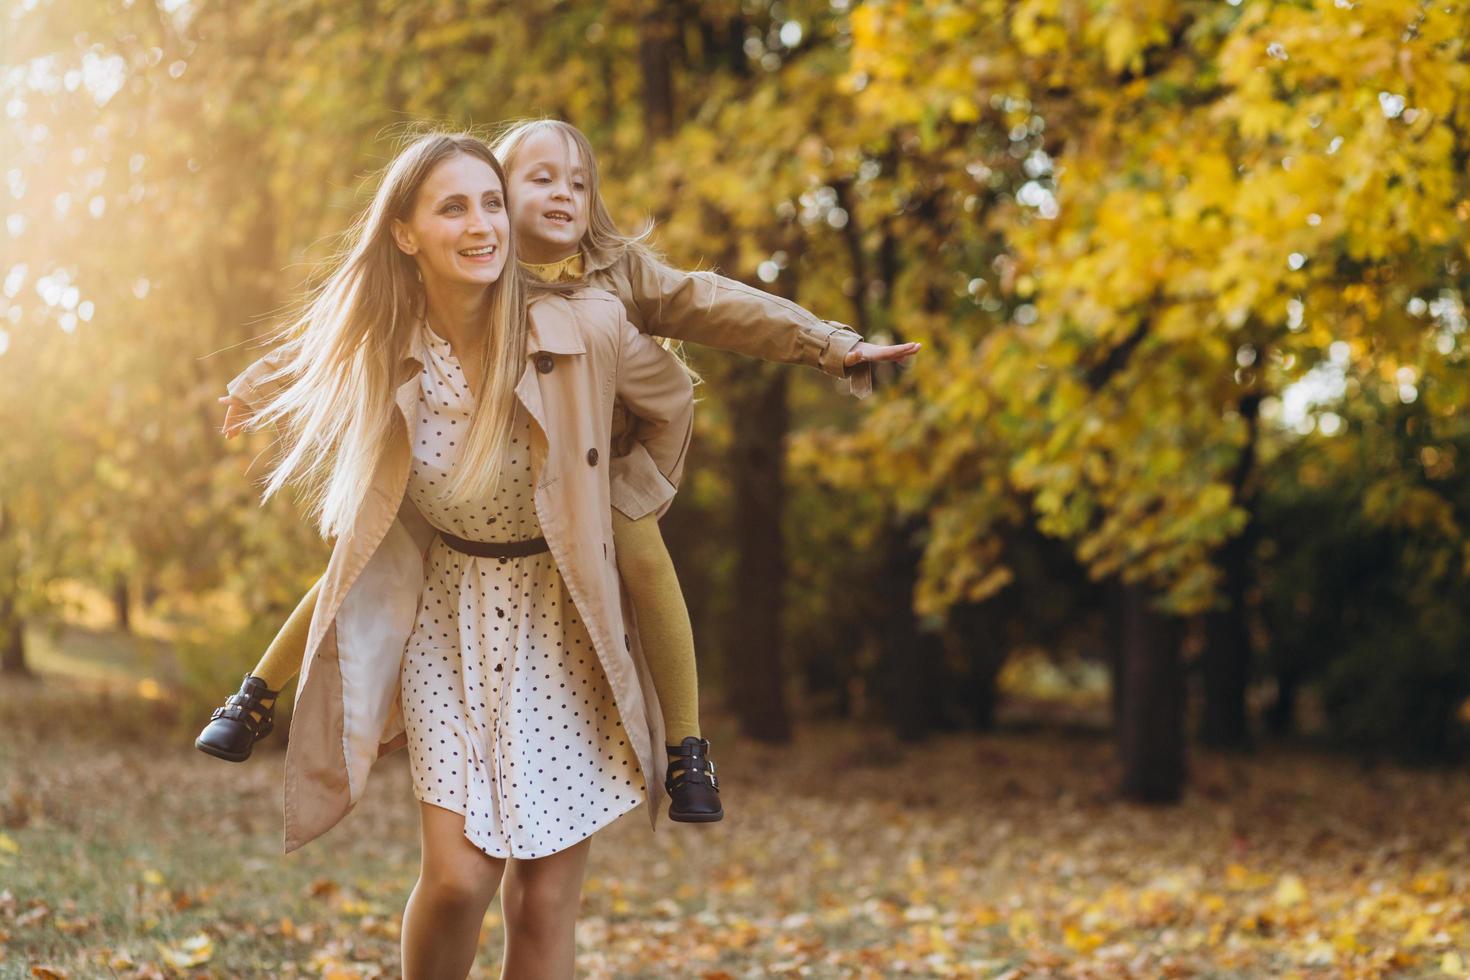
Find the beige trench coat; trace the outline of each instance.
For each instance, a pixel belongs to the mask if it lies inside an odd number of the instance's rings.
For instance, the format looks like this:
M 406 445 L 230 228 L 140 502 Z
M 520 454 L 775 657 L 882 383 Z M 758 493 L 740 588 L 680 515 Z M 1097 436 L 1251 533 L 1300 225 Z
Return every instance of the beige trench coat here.
M 806 365 L 845 381 L 846 391 L 860 399 L 871 392 L 871 365 L 864 363 L 848 369 L 843 361 L 862 337 L 839 322 L 822 320 L 795 303 L 711 272 L 687 272 L 648 260 L 631 249 L 618 255 L 595 253 L 586 255 L 586 283 L 618 296 L 631 323 L 641 331 L 779 363 Z M 619 402 L 614 409 L 612 428 L 611 505 L 631 519 L 640 519 L 666 502 L 664 477 L 645 455 L 635 452 L 636 419 L 629 419 L 630 409 Z M 229 384 L 230 392 L 252 407 L 261 401 L 257 387 L 268 387 L 270 377 L 284 362 L 279 349 L 258 359 Z
M 532 464 L 536 513 L 556 564 L 590 634 L 640 764 L 651 825 L 661 809 L 664 734 L 661 711 L 620 582 L 612 542 L 609 467 L 613 404 L 623 400 L 640 421 L 630 463 L 658 480 L 641 489 L 642 503 L 651 509 L 665 508 L 675 493 L 692 432 L 692 391 L 688 377 L 672 356 L 631 325 L 619 300 L 600 290 L 582 289 L 570 295 L 545 295 L 531 304 L 527 364 L 515 394 L 532 420 Z M 409 357 L 398 367 L 397 424 L 351 528 L 337 539 L 317 600 L 295 700 L 285 772 L 285 851 L 292 851 L 329 830 L 361 799 L 374 760 L 406 744 L 399 692 L 401 658 L 414 621 L 424 580 L 423 557 L 437 532 L 406 496 L 421 361 Z M 242 385 L 231 394 L 251 395 Z

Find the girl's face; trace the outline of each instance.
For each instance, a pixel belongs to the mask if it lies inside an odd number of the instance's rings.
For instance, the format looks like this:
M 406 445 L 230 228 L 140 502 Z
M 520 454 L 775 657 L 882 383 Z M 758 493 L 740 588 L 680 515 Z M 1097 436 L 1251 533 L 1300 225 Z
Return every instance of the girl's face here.
M 420 188 L 411 213 L 406 220 L 394 219 L 392 231 L 399 249 L 415 258 L 426 286 L 441 285 L 487 286 L 497 281 L 503 271 L 510 238 L 510 226 L 502 183 L 492 167 L 475 156 L 460 154 L 438 163 Z
M 508 178 L 512 188 L 513 220 L 521 257 L 528 262 L 541 263 L 560 261 L 576 253 L 587 230 L 589 199 L 587 165 L 576 146 L 553 129 L 543 128 L 534 133 L 517 148 Z

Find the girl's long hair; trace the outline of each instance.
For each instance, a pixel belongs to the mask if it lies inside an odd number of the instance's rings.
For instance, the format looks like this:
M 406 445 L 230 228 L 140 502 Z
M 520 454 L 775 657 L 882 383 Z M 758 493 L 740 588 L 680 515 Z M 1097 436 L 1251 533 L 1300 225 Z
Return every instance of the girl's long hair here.
M 302 307 L 277 334 L 284 337 L 282 366 L 262 380 L 269 393 L 251 418 L 251 428 L 279 423 L 283 434 L 281 450 L 268 479 L 263 500 L 291 482 L 303 485 L 309 514 L 324 537 L 336 537 L 349 530 L 387 448 L 396 412 L 397 371 L 405 358 L 419 355 L 419 335 L 426 312 L 426 296 L 414 259 L 400 251 L 391 234 L 392 220 L 409 220 L 423 184 L 438 164 L 461 154 L 489 164 L 509 194 L 504 168 L 483 141 L 469 134 L 434 132 L 419 136 L 401 150 L 388 167 L 370 204 L 343 236 L 344 246 L 324 280 L 310 292 Z M 480 357 L 482 392 L 471 419 L 459 465 L 443 489 L 452 501 L 484 500 L 494 492 L 500 473 L 495 464 L 511 439 L 515 389 L 524 367 L 528 282 L 517 261 L 512 234 L 505 242 L 505 270 L 491 287 Z
M 507 124 L 493 141 L 493 152 L 504 164 L 507 170 L 514 170 L 516 155 L 526 140 L 543 131 L 553 132 L 578 151 L 587 175 L 588 201 L 588 225 L 581 242 L 581 248 L 592 267 L 605 267 L 629 254 L 638 261 L 668 268 L 664 258 L 648 243 L 654 226 L 650 219 L 637 234 L 628 234 L 622 231 L 612 216 L 601 193 L 600 167 L 590 141 L 580 129 L 566 121 L 544 118 L 519 120 Z M 674 355 L 696 385 L 703 380 L 688 362 L 681 344 L 669 338 L 654 338 Z

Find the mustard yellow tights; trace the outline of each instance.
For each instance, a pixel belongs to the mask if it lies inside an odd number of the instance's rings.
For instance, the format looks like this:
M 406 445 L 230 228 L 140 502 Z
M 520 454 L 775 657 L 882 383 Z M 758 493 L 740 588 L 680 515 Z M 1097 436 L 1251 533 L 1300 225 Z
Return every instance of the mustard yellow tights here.
M 671 559 L 654 515 L 632 520 L 613 509 L 613 534 L 619 569 L 636 616 L 645 657 L 662 706 L 668 744 L 677 745 L 685 736 L 699 737 L 698 684 L 691 622 Z M 279 690 L 299 672 L 320 585 L 320 579 L 303 597 L 252 672 L 274 690 Z

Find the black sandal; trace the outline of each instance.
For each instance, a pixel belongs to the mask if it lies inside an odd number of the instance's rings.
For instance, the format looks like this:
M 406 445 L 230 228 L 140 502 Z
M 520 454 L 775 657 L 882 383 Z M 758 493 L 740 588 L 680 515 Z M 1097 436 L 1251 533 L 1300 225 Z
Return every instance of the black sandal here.
M 680 746 L 666 746 L 670 759 L 664 787 L 670 795 L 669 819 L 678 822 L 702 823 L 720 821 L 723 816 L 714 763 L 708 756 L 709 740 L 690 736 L 684 738 Z
M 207 754 L 227 761 L 242 762 L 249 758 L 255 743 L 272 733 L 275 701 L 280 692 L 270 690 L 260 677 L 247 672 L 239 691 L 226 699 L 224 706 L 214 709 L 209 723 L 202 731 L 195 743 L 196 748 Z M 269 706 L 263 705 L 262 700 L 270 701 Z

